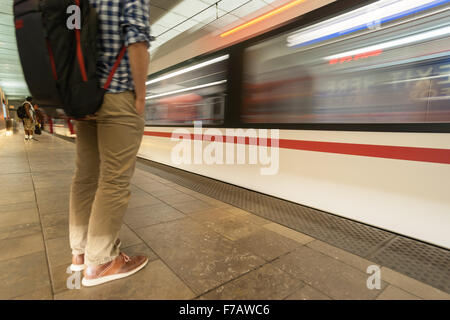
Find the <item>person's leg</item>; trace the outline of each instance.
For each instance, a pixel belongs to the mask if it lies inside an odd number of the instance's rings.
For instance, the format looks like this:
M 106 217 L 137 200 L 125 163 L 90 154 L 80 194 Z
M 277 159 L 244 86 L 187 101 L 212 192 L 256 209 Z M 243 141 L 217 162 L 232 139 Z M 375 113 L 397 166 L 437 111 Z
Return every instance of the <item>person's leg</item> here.
M 118 94 L 106 94 L 102 107 L 98 113 L 97 124 L 98 128 L 97 132 L 100 160 L 100 172 L 99 183 L 95 199 L 92 208 L 89 224 L 88 239 L 86 249 L 85 262 L 87 266 L 96 266 L 110 262 L 119 255 L 119 249 L 115 242 L 118 237 L 123 221 L 123 217 L 127 208 L 130 196 L 130 181 L 134 172 L 137 154 L 142 138 L 144 127 L 144 118 L 137 114 L 134 103 L 134 95 L 131 91 Z
M 25 140 L 28 140 L 29 136 L 28 138 L 29 134 L 28 136 L 28 130 L 26 125 L 26 121 L 25 120 L 27 119 L 22 119 L 23 126 L 24 130 Z
M 87 240 L 88 228 L 92 204 L 94 200 L 98 184 L 99 170 L 99 157 L 97 139 L 97 125 L 95 121 L 77 121 L 76 128 L 77 132 L 76 147 L 77 152 L 76 159 L 76 168 L 71 187 L 70 198 L 69 230 L 70 236 L 70 243 L 73 255 L 79 255 L 84 254 Z
M 30 140 L 32 139 L 34 127 L 33 126 L 33 121 L 31 119 L 27 118 L 25 118 L 24 121 L 24 126 L 25 132 L 28 138 L 28 140 Z

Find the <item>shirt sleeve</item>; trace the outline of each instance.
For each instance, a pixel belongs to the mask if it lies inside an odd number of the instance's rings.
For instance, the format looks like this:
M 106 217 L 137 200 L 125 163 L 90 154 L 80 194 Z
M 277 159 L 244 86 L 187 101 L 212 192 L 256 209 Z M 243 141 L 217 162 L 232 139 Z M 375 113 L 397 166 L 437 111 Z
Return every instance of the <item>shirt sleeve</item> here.
M 125 45 L 128 46 L 134 43 L 141 42 L 146 42 L 148 47 L 150 46 L 150 26 L 149 15 L 150 5 L 149 0 L 125 0 L 124 3 L 124 8 L 121 26 L 124 33 L 125 39 Z

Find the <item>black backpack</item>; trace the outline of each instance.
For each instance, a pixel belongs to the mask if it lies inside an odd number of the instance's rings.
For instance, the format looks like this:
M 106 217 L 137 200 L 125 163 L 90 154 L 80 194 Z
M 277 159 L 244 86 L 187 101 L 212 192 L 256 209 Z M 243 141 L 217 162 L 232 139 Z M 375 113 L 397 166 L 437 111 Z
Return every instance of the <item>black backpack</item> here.
M 126 50 L 125 45 L 121 50 L 109 76 L 108 82 L 101 89 L 97 75 L 97 26 L 98 20 L 96 11 L 91 6 L 88 0 L 14 0 L 14 15 L 17 44 L 24 75 L 30 92 L 35 102 L 42 107 L 62 108 L 69 117 L 80 118 L 97 112 L 103 101 L 103 97 Z M 76 5 L 81 11 L 81 29 L 68 29 L 67 22 L 72 14 L 67 13 L 69 7 Z
M 18 106 L 17 113 L 18 117 L 23 120 L 23 119 L 28 118 L 28 116 L 25 109 L 25 106 L 24 106 L 26 102 L 23 104 L 19 107 Z
M 36 127 L 35 128 L 34 133 L 37 135 L 41 135 L 42 133 L 41 129 L 39 124 L 38 124 L 34 126 Z

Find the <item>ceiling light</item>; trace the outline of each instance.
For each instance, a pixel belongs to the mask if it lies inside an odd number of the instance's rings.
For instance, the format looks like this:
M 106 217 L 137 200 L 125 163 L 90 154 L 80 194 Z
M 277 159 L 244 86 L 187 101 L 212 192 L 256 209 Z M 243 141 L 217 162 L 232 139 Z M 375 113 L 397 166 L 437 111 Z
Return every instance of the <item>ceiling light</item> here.
M 220 37 L 225 37 L 234 33 L 241 30 L 251 26 L 277 14 L 278 14 L 295 6 L 306 0 L 296 0 L 277 8 L 269 12 L 251 20 L 232 29 L 228 31 L 221 34 L 220 33 Z

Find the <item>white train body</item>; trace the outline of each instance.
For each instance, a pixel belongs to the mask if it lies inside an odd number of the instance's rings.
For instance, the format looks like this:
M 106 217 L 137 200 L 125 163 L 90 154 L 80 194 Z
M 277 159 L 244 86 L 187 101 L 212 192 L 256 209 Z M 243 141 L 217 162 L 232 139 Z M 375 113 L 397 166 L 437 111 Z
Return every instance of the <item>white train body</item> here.
M 224 164 L 193 164 L 194 156 L 192 151 L 192 164 L 173 164 L 173 151 L 180 142 L 176 139 L 151 135 L 159 132 L 172 134 L 174 127 L 147 127 L 139 153 L 140 157 L 253 190 L 341 216 L 444 247 L 450 249 L 450 164 L 450 158 L 446 159 L 447 163 L 437 163 L 351 155 L 326 152 L 298 150 L 279 148 L 279 169 L 276 175 L 261 175 L 261 168 L 268 167 L 258 160 L 257 164 L 239 164 L 228 165 Z M 303 130 L 280 130 L 280 139 L 342 143 L 349 144 L 442 149 L 450 151 L 450 134 L 442 133 L 401 133 L 322 131 Z M 203 141 L 203 151 L 212 142 Z M 216 128 L 226 135 L 225 128 Z M 225 143 L 218 143 L 225 152 Z M 249 154 L 249 146 L 245 145 L 246 153 Z M 185 128 L 193 133 L 193 129 Z

